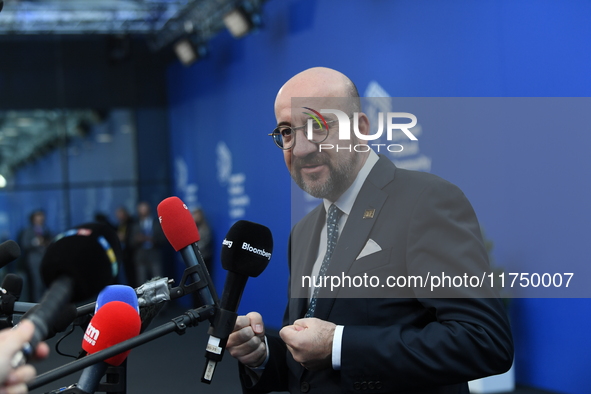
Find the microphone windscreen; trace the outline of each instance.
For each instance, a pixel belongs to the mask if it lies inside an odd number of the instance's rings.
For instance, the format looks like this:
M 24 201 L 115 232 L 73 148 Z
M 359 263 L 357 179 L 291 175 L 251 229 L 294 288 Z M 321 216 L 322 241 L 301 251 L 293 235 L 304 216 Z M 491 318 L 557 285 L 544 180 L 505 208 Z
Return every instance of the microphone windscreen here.
M 113 301 L 104 305 L 99 309 L 90 322 L 83 337 L 82 347 L 87 353 L 92 354 L 134 337 L 140 333 L 141 321 L 137 311 L 127 303 L 119 301 Z M 105 360 L 108 365 L 119 366 L 126 358 L 131 350 L 129 350 Z
M 10 294 L 14 296 L 17 301 L 21 295 L 23 284 L 23 279 L 19 276 L 12 273 L 8 273 L 5 277 L 2 282 L 1 287 L 7 291 Z
M 197 242 L 200 238 L 197 227 L 191 213 L 185 204 L 177 197 L 170 197 L 165 199 L 158 205 L 157 210 L 162 229 L 166 237 L 170 243 L 177 252 L 187 246 Z
M 119 284 L 106 286 L 99 294 L 95 306 L 95 313 L 103 306 L 108 303 L 112 301 L 119 301 L 124 302 L 128 304 L 134 308 L 139 313 L 138 299 L 137 295 L 135 291 L 132 287 L 124 285 L 120 285 Z
M 50 243 L 42 260 L 40 269 L 42 278 L 47 287 L 59 277 L 64 276 L 73 279 L 74 287 L 72 295 L 72 302 L 83 301 L 93 297 L 106 286 L 113 283 L 117 276 L 118 270 L 118 260 L 121 255 L 121 249 L 117 235 L 114 229 L 107 225 L 99 223 L 86 223 L 60 234 Z
M 14 240 L 8 240 L 0 244 L 0 269 L 21 256 L 21 250 L 19 246 Z
M 262 273 L 270 261 L 273 249 L 273 240 L 271 232 L 267 227 L 250 221 L 240 220 L 233 225 L 228 232 L 222 244 L 221 256 L 221 260 L 223 268 L 229 271 L 249 276 L 250 277 L 256 277 Z

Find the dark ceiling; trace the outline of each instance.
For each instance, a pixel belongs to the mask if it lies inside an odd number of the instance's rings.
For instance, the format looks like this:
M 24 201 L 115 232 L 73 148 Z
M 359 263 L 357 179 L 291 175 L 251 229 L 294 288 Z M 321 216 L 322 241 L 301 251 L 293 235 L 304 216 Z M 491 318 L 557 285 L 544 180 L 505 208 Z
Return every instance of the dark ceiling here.
M 187 38 L 194 44 L 205 45 L 212 37 L 225 28 L 224 17 L 234 10 L 239 9 L 250 15 L 259 15 L 264 0 L 37 0 L 5 0 L 0 16 L 0 42 L 4 43 L 4 51 L 0 53 L 0 62 L 21 64 L 18 58 L 24 52 L 28 42 L 56 38 L 62 47 L 66 41 L 81 40 L 88 43 L 87 47 L 99 49 L 95 44 L 101 36 L 109 41 L 110 57 L 116 56 L 112 44 L 126 43 L 132 40 L 144 42 L 148 51 L 157 54 L 167 51 L 176 43 Z M 57 147 L 66 138 L 80 134 L 80 123 L 92 124 L 93 110 L 66 110 L 46 109 L 20 110 L 0 108 L 0 175 L 10 176 L 16 168 Z M 21 90 L 29 80 L 34 81 L 35 75 L 24 78 L 22 67 L 12 65 L 12 70 L 18 70 Z M 16 76 L 0 75 L 0 82 L 4 81 L 4 94 Z M 115 71 L 110 68 L 106 78 L 124 78 L 124 71 Z M 43 77 L 39 84 L 52 82 Z M 40 92 L 40 86 L 36 83 L 36 91 Z M 8 49 L 18 47 L 20 52 Z M 35 55 L 25 55 L 35 59 Z M 12 47 L 6 45 L 15 42 Z
M 6 0 L 0 16 L 0 36 L 31 35 L 104 35 L 123 34 L 140 35 L 149 38 L 154 50 L 158 50 L 185 35 L 191 35 L 203 41 L 209 40 L 212 36 L 225 27 L 223 17 L 238 6 L 258 12 L 264 0 L 84 0 Z

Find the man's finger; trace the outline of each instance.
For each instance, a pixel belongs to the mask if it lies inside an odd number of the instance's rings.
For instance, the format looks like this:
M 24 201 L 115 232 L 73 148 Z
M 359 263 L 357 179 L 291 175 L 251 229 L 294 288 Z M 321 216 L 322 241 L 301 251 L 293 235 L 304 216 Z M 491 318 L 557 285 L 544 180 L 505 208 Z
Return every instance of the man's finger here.
M 30 365 L 25 365 L 10 372 L 6 381 L 6 385 L 10 386 L 12 385 L 16 385 L 20 383 L 26 383 L 34 379 L 36 375 L 36 371 L 34 367 Z
M 227 343 L 227 347 L 239 346 L 251 340 L 255 335 L 251 327 L 248 325 L 241 329 L 233 332 L 229 337 Z
M 235 323 L 234 330 L 234 331 L 238 331 L 246 327 L 250 326 L 250 318 L 249 320 L 248 316 L 238 316 Z
M 247 357 L 251 357 L 256 359 L 260 358 L 261 355 L 266 353 L 265 343 L 257 337 L 253 337 L 253 339 L 246 343 L 233 347 L 229 349 L 230 353 L 233 357 L 238 358 L 242 362 L 246 364 L 250 364 L 250 362 L 243 362 L 243 358 Z
M 295 333 L 296 335 L 299 330 L 295 328 L 297 327 L 294 325 L 288 325 L 290 326 L 285 326 L 281 329 L 279 333 L 281 338 L 288 346 L 293 345 L 293 342 L 295 338 Z
M 28 392 L 28 388 L 26 384 L 25 383 L 21 383 L 19 384 L 0 388 L 0 394 L 27 394 Z
M 246 315 L 250 320 L 250 324 L 254 332 L 257 336 L 261 336 L 264 335 L 264 324 L 262 316 L 257 312 L 251 312 Z
M 2 352 L 5 354 L 12 355 L 16 353 L 20 349 L 21 349 L 24 343 L 31 339 L 34 331 L 34 325 L 29 321 L 23 319 L 15 328 L 11 330 L 6 332 L 6 337 L 10 336 L 10 340 L 2 340 Z
M 35 357 L 42 359 L 46 358 L 49 354 L 50 350 L 49 351 L 49 347 L 45 342 L 41 342 L 37 347 L 35 354 Z

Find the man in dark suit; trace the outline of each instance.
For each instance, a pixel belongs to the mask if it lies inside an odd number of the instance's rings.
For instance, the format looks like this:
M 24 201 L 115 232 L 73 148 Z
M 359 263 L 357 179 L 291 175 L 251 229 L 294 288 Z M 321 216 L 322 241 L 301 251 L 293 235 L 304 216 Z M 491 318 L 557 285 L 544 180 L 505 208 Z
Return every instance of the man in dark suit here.
M 468 200 L 457 187 L 433 175 L 396 168 L 392 162 L 368 149 L 321 149 L 322 145 L 366 144 L 364 140 L 354 136 L 351 141 L 339 141 L 339 133 L 331 124 L 337 122 L 328 115 L 309 134 L 305 128 L 311 111 L 336 107 L 331 98 L 347 97 L 352 99 L 338 108 L 349 115 L 358 112 L 358 129 L 361 134 L 369 135 L 369 119 L 359 111 L 357 88 L 346 76 L 332 69 L 312 68 L 294 76 L 279 91 L 274 105 L 278 126 L 272 136 L 283 151 L 286 164 L 295 182 L 308 193 L 325 201 L 293 227 L 290 239 L 290 296 L 280 337 L 265 335 L 262 317 L 256 311 L 239 317 L 226 347 L 240 362 L 240 375 L 246 394 L 288 390 L 292 393 L 352 393 L 366 390 L 378 393 L 468 393 L 467 381 L 509 370 L 513 356 L 513 343 L 505 310 L 493 291 L 485 286 L 477 291 L 468 287 L 452 286 L 436 294 L 427 286 L 373 287 L 369 285 L 330 288 L 330 284 L 314 281 L 307 288 L 303 277 L 375 277 L 385 281 L 388 277 L 427 278 L 430 274 L 479 278 L 490 269 L 476 217 Z M 310 111 L 293 110 L 293 97 L 320 98 L 305 108 Z
M 162 253 L 162 247 L 166 242 L 164 234 L 158 219 L 152 213 L 150 204 L 146 201 L 142 201 L 137 204 L 137 221 L 132 224 L 131 235 L 134 259 L 135 277 L 133 281 L 138 287 L 154 277 L 162 277 L 165 270 Z

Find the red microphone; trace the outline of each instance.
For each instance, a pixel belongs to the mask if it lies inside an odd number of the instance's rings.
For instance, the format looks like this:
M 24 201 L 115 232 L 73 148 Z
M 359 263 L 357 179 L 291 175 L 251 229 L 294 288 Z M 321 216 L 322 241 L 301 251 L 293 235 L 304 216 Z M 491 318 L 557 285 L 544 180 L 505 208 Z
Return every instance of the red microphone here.
M 175 250 L 180 252 L 185 264 L 188 268 L 196 266 L 197 272 L 193 273 L 191 277 L 194 283 L 198 283 L 198 293 L 201 305 L 219 305 L 218 297 L 206 266 L 197 244 L 200 238 L 198 230 L 190 211 L 184 203 L 177 197 L 170 197 L 165 199 L 158 205 L 157 210 L 162 229 L 166 237 Z
M 87 328 L 83 338 L 82 347 L 87 353 L 92 354 L 134 337 L 140 333 L 141 321 L 136 309 L 124 302 L 120 301 L 111 301 L 101 307 L 92 318 Z M 130 350 L 121 353 L 89 367 L 85 368 L 81 376 L 77 387 L 83 391 L 89 393 L 94 393 L 101 379 L 109 365 L 118 366 L 122 364 L 129 354 Z
M 170 243 L 177 252 L 186 247 L 201 240 L 198 229 L 188 208 L 178 197 L 170 197 L 165 199 L 158 205 L 157 210 L 161 226 L 164 233 Z

